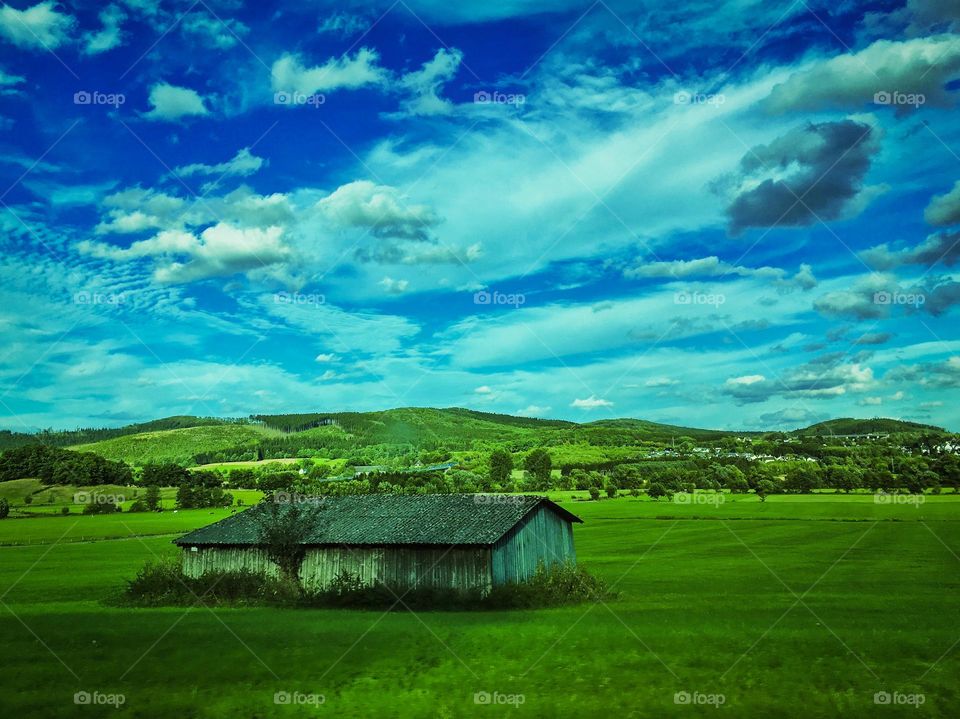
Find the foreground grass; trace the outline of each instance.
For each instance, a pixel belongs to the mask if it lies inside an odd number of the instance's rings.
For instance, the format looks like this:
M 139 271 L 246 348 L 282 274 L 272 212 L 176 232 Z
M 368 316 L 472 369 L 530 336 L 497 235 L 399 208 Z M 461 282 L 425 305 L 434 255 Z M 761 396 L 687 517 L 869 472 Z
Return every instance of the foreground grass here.
M 75 691 L 124 694 L 123 713 L 142 717 L 299 716 L 502 716 L 506 709 L 474 704 L 476 691 L 524 696 L 515 716 L 718 716 L 714 707 L 674 704 L 676 692 L 724 695 L 723 713 L 730 716 L 955 716 L 960 699 L 960 657 L 953 650 L 960 571 L 960 503 L 943 496 L 918 508 L 878 505 L 856 498 L 776 498 L 723 504 L 715 521 L 690 520 L 685 506 L 628 499 L 563 503 L 587 521 L 575 530 L 579 560 L 621 592 L 617 602 L 536 611 L 391 613 L 337 610 L 164 608 L 128 610 L 108 607 L 102 602 L 146 561 L 175 553 L 168 536 L 85 543 L 55 542 L 69 525 L 91 522 L 82 532 L 123 537 L 122 522 L 141 535 L 166 526 L 180 532 L 216 519 L 207 509 L 174 514 L 13 520 L 0 523 L 0 542 L 17 542 L 12 532 L 28 532 L 41 546 L 0 546 L 0 634 L 4 641 L 0 711 L 5 716 L 88 716 L 108 710 L 73 704 Z M 881 691 L 924 695 L 922 707 L 875 706 L 872 696 Z M 323 707 L 275 705 L 276 692 L 324 695 Z

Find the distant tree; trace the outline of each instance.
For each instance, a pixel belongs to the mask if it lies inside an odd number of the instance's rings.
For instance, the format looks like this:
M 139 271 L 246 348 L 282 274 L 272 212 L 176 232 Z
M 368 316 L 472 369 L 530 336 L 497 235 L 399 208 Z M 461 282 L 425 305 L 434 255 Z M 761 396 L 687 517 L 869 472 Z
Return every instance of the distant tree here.
M 299 571 L 306 553 L 305 541 L 323 526 L 323 507 L 322 503 L 309 501 L 289 502 L 275 501 L 273 497 L 266 497 L 256 512 L 255 518 L 257 525 L 259 543 L 272 561 L 277 564 L 283 577 L 298 584 Z
M 526 457 L 524 461 L 524 469 L 532 475 L 534 479 L 534 489 L 549 489 L 552 467 L 552 463 L 549 455 L 545 450 L 537 448 L 531 451 Z
M 510 453 L 501 449 L 499 449 L 492 452 L 489 459 L 490 471 L 490 480 L 492 484 L 501 486 L 509 480 L 513 469 L 513 459 Z
M 760 480 L 757 484 L 755 491 L 761 502 L 765 502 L 767 496 L 776 492 L 777 486 L 770 480 Z
M 144 500 L 143 501 L 148 511 L 157 511 L 160 507 L 160 488 L 155 485 L 150 485 L 147 489 Z
M 596 501 L 600 499 L 600 492 L 599 488 L 595 487 L 589 487 L 589 494 L 592 501 Z
M 608 498 L 615 498 L 617 495 L 617 487 L 612 484 L 608 484 L 605 489 Z
M 649 497 L 656 500 L 668 496 L 668 492 L 664 485 L 658 482 L 654 482 L 649 486 L 647 493 Z
M 0 498 L 0 520 L 8 517 L 10 509 L 8 500 L 5 498 Z
M 65 506 L 61 508 L 61 514 L 65 516 L 70 514 L 70 510 L 69 507 Z
M 33 497 L 30 495 L 26 495 L 24 498 L 24 504 L 27 505 L 31 505 L 33 502 Z
M 184 468 L 174 463 L 165 463 L 161 464 L 148 464 L 144 466 L 141 472 L 140 484 L 144 486 L 172 487 L 182 485 L 190 480 L 190 473 Z

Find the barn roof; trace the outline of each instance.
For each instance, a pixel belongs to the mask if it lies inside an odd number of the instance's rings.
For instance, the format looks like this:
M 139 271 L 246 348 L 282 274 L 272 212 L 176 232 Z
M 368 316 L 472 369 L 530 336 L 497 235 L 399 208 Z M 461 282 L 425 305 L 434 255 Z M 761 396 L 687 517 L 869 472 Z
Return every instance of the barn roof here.
M 313 545 L 347 544 L 352 545 L 489 545 L 495 543 L 539 505 L 548 508 L 570 523 L 583 521 L 545 497 L 501 495 L 437 494 L 433 495 L 355 495 L 339 497 L 319 497 L 302 500 L 323 506 L 318 529 L 303 543 Z M 257 544 L 259 535 L 258 517 L 268 511 L 268 507 L 263 503 L 250 509 L 189 533 L 173 542 L 179 545 L 236 545 Z

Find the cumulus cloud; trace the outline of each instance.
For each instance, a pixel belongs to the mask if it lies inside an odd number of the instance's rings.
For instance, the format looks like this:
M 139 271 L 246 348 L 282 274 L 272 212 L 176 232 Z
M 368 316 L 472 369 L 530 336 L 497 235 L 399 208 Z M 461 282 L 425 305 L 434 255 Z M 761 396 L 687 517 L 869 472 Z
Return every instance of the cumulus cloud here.
M 882 188 L 864 188 L 862 181 L 878 148 L 877 130 L 866 124 L 849 119 L 841 121 L 811 124 L 793 129 L 766 145 L 756 146 L 743 156 L 737 171 L 715 183 L 715 189 L 733 196 L 727 209 L 731 233 L 737 234 L 750 227 L 805 226 L 816 222 L 836 219 L 858 210 Z
M 604 407 L 613 407 L 613 402 L 591 395 L 590 397 L 581 399 L 580 398 L 574 399 L 570 406 L 574 408 L 585 410 L 592 410 Z
M 212 165 L 197 163 L 175 168 L 174 174 L 184 177 L 195 175 L 236 176 L 246 176 L 254 174 L 262 168 L 266 162 L 263 158 L 253 155 L 249 148 L 242 148 L 231 160 Z
M 861 258 L 872 267 L 881 270 L 887 270 L 902 266 L 913 265 L 932 266 L 938 262 L 950 267 L 960 262 L 960 231 L 931 234 L 921 243 L 913 247 L 892 250 L 887 243 L 868 249 L 860 254 Z
M 540 406 L 532 404 L 525 408 L 516 410 L 514 414 L 518 416 L 531 417 L 542 417 L 552 409 L 548 406 Z
M 443 85 L 455 76 L 462 60 L 462 52 L 456 49 L 441 48 L 430 61 L 424 63 L 420 70 L 408 73 L 399 80 L 398 85 L 401 89 L 411 94 L 412 97 L 403 103 L 405 113 L 411 115 L 435 115 L 448 113 L 454 105 L 448 100 L 440 97 L 439 92 Z
M 383 84 L 388 80 L 388 74 L 379 64 L 379 56 L 376 51 L 363 47 L 352 57 L 346 56 L 331 59 L 322 66 L 306 67 L 299 55 L 285 54 L 274 62 L 271 69 L 271 79 L 274 92 L 294 92 L 308 95 L 320 92 L 328 92 L 340 89 L 355 89 L 366 86 Z
M 952 225 L 960 223 L 960 181 L 958 181 L 950 191 L 942 195 L 935 196 L 925 210 L 924 217 L 929 224 L 936 226 Z
M 336 359 L 336 355 L 329 353 L 322 353 L 315 356 L 315 361 L 319 363 L 327 363 L 332 362 Z
M 813 274 L 811 265 L 801 264 L 799 270 L 793 277 L 789 277 L 786 271 L 780 268 L 768 267 L 751 268 L 732 264 L 722 261 L 716 256 L 689 260 L 661 261 L 648 263 L 625 269 L 623 275 L 629 278 L 661 278 L 680 279 L 696 277 L 753 277 L 770 280 L 777 286 L 783 288 L 795 286 L 805 290 L 811 289 L 817 285 L 817 281 Z
M 409 281 L 404 279 L 394 279 L 386 275 L 378 284 L 388 294 L 401 294 L 407 291 L 409 285 Z
M 826 355 L 805 364 L 788 370 L 781 377 L 772 379 L 760 374 L 741 376 L 727 379 L 720 390 L 740 404 L 764 402 L 776 396 L 807 399 L 828 399 L 844 395 L 848 392 L 863 392 L 874 386 L 873 370 L 858 363 L 843 364 L 843 356 Z
M 229 49 L 237 45 L 245 35 L 249 32 L 249 28 L 243 23 L 233 18 L 218 18 L 198 10 L 190 13 L 180 22 L 181 31 L 184 36 L 204 46 L 215 49 Z
M 101 29 L 95 32 L 85 33 L 84 38 L 84 53 L 90 55 L 100 54 L 120 46 L 122 42 L 121 26 L 126 17 L 125 11 L 117 5 L 109 5 L 99 13 L 99 19 L 102 25 Z
M 866 345 L 868 346 L 886 344 L 893 336 L 890 332 L 879 332 L 877 333 L 867 333 L 863 334 L 854 341 L 854 345 Z
M 960 304 L 960 283 L 948 276 L 944 277 L 925 276 L 918 281 L 910 283 L 901 283 L 894 275 L 875 273 L 863 277 L 853 282 L 851 288 L 826 293 L 814 302 L 814 308 L 823 315 L 830 317 L 850 318 L 860 320 L 885 318 L 890 315 L 892 309 L 898 307 L 909 313 L 924 312 L 934 316 L 942 315 L 955 305 Z
M 157 83 L 150 88 L 149 101 L 152 107 L 143 116 L 150 119 L 169 121 L 176 121 L 184 117 L 208 115 L 209 111 L 205 105 L 204 100 L 195 90 L 188 88 L 175 86 L 167 83 Z
M 901 42 L 880 40 L 860 51 L 817 62 L 811 67 L 791 75 L 788 80 L 775 86 L 764 104 L 768 112 L 779 113 L 796 110 L 818 110 L 826 108 L 860 108 L 873 102 L 878 93 L 922 94 L 925 99 L 924 104 L 952 107 L 956 97 L 943 87 L 960 72 L 960 36 L 944 35 L 937 37 L 924 37 Z M 900 114 L 915 110 L 915 105 L 890 102 L 891 106 Z
M 918 383 L 920 386 L 937 390 L 960 387 L 960 356 L 952 356 L 943 361 L 922 363 L 911 365 L 901 365 L 890 370 L 885 374 L 885 379 L 897 381 L 909 381 Z
M 279 227 L 261 228 L 241 228 L 222 223 L 204 229 L 199 235 L 188 232 L 167 229 L 151 238 L 136 242 L 126 248 L 88 241 L 79 243 L 79 252 L 98 258 L 125 261 L 147 258 L 155 260 L 154 279 L 163 284 L 180 284 L 215 277 L 225 277 L 288 262 L 292 256 L 291 250 L 282 241 L 283 229 Z
M 19 48 L 33 50 L 55 49 L 67 41 L 75 23 L 74 17 L 59 12 L 54 2 L 46 0 L 23 10 L 18 10 L 6 4 L 0 9 L 0 35 Z
M 362 228 L 367 229 L 376 237 L 397 238 L 419 240 L 427 240 L 429 229 L 439 223 L 439 219 L 432 209 L 424 205 L 407 205 L 398 189 L 389 186 L 377 185 L 365 179 L 344 185 L 317 203 L 317 207 L 330 220 L 344 227 Z

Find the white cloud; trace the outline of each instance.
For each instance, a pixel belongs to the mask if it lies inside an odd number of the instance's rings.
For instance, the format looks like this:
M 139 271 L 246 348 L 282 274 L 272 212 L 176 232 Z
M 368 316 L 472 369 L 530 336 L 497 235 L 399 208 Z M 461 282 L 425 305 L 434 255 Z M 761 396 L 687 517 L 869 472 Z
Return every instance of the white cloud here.
M 439 223 L 439 218 L 428 206 L 405 203 L 400 191 L 393 187 L 378 185 L 365 179 L 343 185 L 328 196 L 318 202 L 317 206 L 328 219 L 344 227 L 367 228 L 374 236 L 421 240 L 426 239 L 429 229 Z
M 336 355 L 329 353 L 322 353 L 315 356 L 315 361 L 319 363 L 327 363 L 332 362 L 336 359 Z
M 453 107 L 451 102 L 439 96 L 439 92 L 443 85 L 454 77 L 462 60 L 463 53 L 456 49 L 440 48 L 429 62 L 424 63 L 420 70 L 408 73 L 398 81 L 398 86 L 413 96 L 403 103 L 405 113 L 411 115 L 436 115 L 449 113 Z
M 355 89 L 366 86 L 384 84 L 388 77 L 386 71 L 378 65 L 379 57 L 376 51 L 362 47 L 353 57 L 332 58 L 322 66 L 306 67 L 299 55 L 285 54 L 273 63 L 271 70 L 272 89 L 276 92 L 294 92 L 309 95 L 319 92 L 328 92 L 340 89 Z
M 960 181 L 958 181 L 951 190 L 946 193 L 933 198 L 925 210 L 924 217 L 929 224 L 940 226 L 956 224 L 960 223 Z
M 209 111 L 205 105 L 204 98 L 193 89 L 171 85 L 167 83 L 157 83 L 150 88 L 149 101 L 153 108 L 143 115 L 150 119 L 169 121 L 176 121 L 184 117 L 208 115 Z
M 389 294 L 401 294 L 407 291 L 409 285 L 409 281 L 404 279 L 394 279 L 387 276 L 382 279 L 378 284 Z
M 278 227 L 260 228 L 240 228 L 221 223 L 201 231 L 199 236 L 184 231 L 166 230 L 149 239 L 136 242 L 126 249 L 88 241 L 80 243 L 78 249 L 83 253 L 94 257 L 125 261 L 147 258 L 156 260 L 154 279 L 161 283 L 185 283 L 213 277 L 224 277 L 287 262 L 292 258 L 292 252 L 282 241 L 283 228 Z
M 474 392 L 478 394 L 489 394 L 493 392 L 492 388 L 486 385 L 484 385 L 474 389 Z
M 195 175 L 239 176 L 246 176 L 254 174 L 262 168 L 267 161 L 251 153 L 249 148 L 242 148 L 231 160 L 212 165 L 196 163 L 176 168 L 174 174 L 184 177 Z
M 0 35 L 18 47 L 32 50 L 55 49 L 67 41 L 75 23 L 74 18 L 58 11 L 54 2 L 46 0 L 23 10 L 18 10 L 6 4 L 0 10 Z
M 514 414 L 518 416 L 529 417 L 544 417 L 552 408 L 548 406 L 540 406 L 531 404 L 524 408 L 516 410 Z
M 879 40 L 861 51 L 814 62 L 775 87 L 765 103 L 767 110 L 776 113 L 798 110 L 816 110 L 826 108 L 859 108 L 873 103 L 876 93 L 922 94 L 925 99 L 924 104 L 951 108 L 955 103 L 955 95 L 944 89 L 944 85 L 960 71 L 960 38 L 953 34 L 902 41 Z M 901 102 L 889 105 L 899 113 L 907 113 L 917 108 Z
M 614 402 L 599 398 L 592 394 L 589 398 L 579 399 L 580 398 L 574 399 L 570 406 L 576 408 L 586 410 L 591 410 L 603 407 L 612 407 Z
M 123 9 L 116 5 L 109 5 L 100 12 L 99 17 L 102 27 L 99 31 L 84 33 L 84 53 L 90 55 L 100 54 L 120 46 L 122 42 L 121 24 L 126 19 L 126 14 Z

